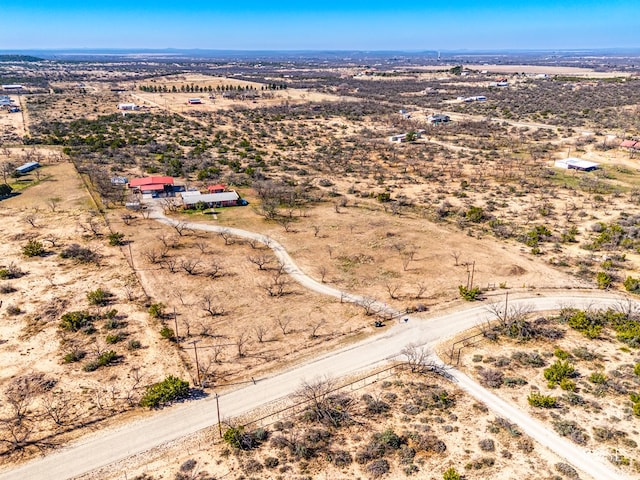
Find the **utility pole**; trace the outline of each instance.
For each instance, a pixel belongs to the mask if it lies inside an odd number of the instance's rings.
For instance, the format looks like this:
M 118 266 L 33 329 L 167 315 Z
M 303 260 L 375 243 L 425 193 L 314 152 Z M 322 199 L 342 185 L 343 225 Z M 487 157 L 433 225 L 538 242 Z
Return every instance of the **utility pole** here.
M 179 341 L 179 335 L 178 331 L 177 318 L 176 309 L 177 308 L 173 307 L 173 312 L 174 322 L 176 341 L 180 342 Z
M 508 292 L 505 292 L 505 306 L 504 317 L 504 321 L 506 322 L 508 318 Z
M 197 378 L 198 386 L 201 386 L 201 380 L 200 375 L 198 358 L 197 353 L 197 343 L 201 340 L 193 340 L 192 342 L 188 342 L 193 345 L 196 364 Z
M 475 259 L 472 264 L 472 267 L 470 281 L 470 289 L 473 289 L 473 284 L 475 268 Z
M 219 396 L 216 391 L 215 396 L 217 412 L 218 427 L 220 439 L 221 438 L 223 437 L 221 425 L 220 414 L 219 400 Z

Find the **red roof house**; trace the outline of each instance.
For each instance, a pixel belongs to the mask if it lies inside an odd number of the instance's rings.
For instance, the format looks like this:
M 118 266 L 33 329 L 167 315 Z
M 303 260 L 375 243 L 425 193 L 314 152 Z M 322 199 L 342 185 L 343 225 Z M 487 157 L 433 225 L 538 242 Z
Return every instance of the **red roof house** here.
M 148 177 L 138 178 L 132 179 L 129 183 L 130 188 L 146 186 L 151 185 L 162 185 L 163 187 L 166 185 L 173 185 L 174 181 L 173 177 L 163 176 L 165 177 L 155 177 Z
M 207 190 L 211 193 L 222 193 L 224 192 L 226 188 L 225 185 L 219 184 L 215 185 L 211 185 L 207 187 Z
M 633 148 L 635 147 L 637 142 L 633 140 L 624 140 L 620 145 L 620 147 L 625 148 Z

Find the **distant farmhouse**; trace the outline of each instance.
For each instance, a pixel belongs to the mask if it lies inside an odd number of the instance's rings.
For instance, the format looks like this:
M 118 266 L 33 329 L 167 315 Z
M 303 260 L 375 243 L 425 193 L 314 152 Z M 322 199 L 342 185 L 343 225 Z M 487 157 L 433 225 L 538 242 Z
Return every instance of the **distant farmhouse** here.
M 199 98 L 189 98 L 187 102 L 190 105 L 196 105 L 201 104 L 203 103 L 201 99 Z
M 623 148 L 633 151 L 640 151 L 640 141 L 630 140 L 625 140 L 621 142 L 620 147 Z
M 599 168 L 599 164 L 597 163 L 584 160 L 572 157 L 568 158 L 555 161 L 555 167 L 570 170 L 568 169 L 572 169 L 582 171 L 590 171 L 595 170 Z
M 139 106 L 134 103 L 119 103 L 117 106 L 118 110 L 127 111 L 132 111 L 139 110 L 141 106 Z
M 420 138 L 425 132 L 425 130 L 418 130 L 418 131 L 401 134 L 393 135 L 388 138 L 393 143 L 403 143 L 407 141 L 411 141 Z
M 18 92 L 22 90 L 24 88 L 22 85 L 18 84 L 3 84 L 2 87 L 3 90 L 8 91 Z
M 427 119 L 428 123 L 434 125 L 436 124 L 447 123 L 450 121 L 450 117 L 448 115 L 442 114 L 434 114 L 427 117 Z

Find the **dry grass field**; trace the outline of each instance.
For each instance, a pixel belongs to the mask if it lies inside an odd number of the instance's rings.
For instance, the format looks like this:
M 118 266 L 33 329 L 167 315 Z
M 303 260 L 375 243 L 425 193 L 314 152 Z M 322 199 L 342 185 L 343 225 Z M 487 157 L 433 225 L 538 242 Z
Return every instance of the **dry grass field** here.
M 268 248 L 232 237 L 169 227 L 122 206 L 134 197 L 109 181 L 112 176 L 171 175 L 193 189 L 220 182 L 238 191 L 250 205 L 202 211 L 169 210 L 171 218 L 261 232 L 280 242 L 308 275 L 331 286 L 381 300 L 396 309 L 431 313 L 462 307 L 459 286 L 478 287 L 480 299 L 570 289 L 625 289 L 638 293 L 640 263 L 638 171 L 636 154 L 616 148 L 621 136 L 638 135 L 636 78 L 617 79 L 568 67 L 530 67 L 532 72 L 561 76 L 559 80 L 514 77 L 508 90 L 493 91 L 485 104 L 450 103 L 451 98 L 476 92 L 494 77 L 466 79 L 450 72 L 395 72 L 358 79 L 353 67 L 298 78 L 275 69 L 254 80 L 201 73 L 163 74 L 164 65 L 145 65 L 145 74 L 86 65 L 69 80 L 64 75 L 20 98 L 25 114 L 0 115 L 4 137 L 0 157 L 5 175 L 25 161 L 38 160 L 44 167 L 20 178 L 4 177 L 17 194 L 1 200 L 0 285 L 0 358 L 7 367 L 0 373 L 2 462 L 15 463 L 91 430 L 149 413 L 137 405 L 147 386 L 172 374 L 208 389 L 257 377 L 374 333 L 375 312 L 308 292 L 285 275 Z M 439 377 L 402 375 L 353 394 L 355 422 L 340 429 L 306 422 L 269 427 L 269 440 L 250 452 L 230 450 L 206 432 L 93 476 L 114 479 L 123 472 L 143 478 L 378 478 L 370 463 L 386 458 L 391 478 L 439 478 L 450 465 L 471 478 L 572 478 L 552 453 L 541 450 Z M 633 444 L 638 441 L 629 400 L 637 349 L 618 344 L 612 336 L 592 344 L 570 329 L 558 341 L 533 340 L 525 345 L 501 338 L 464 353 L 463 367 L 482 381 L 481 369 L 503 369 L 507 377 L 528 378 L 528 384 L 497 388 L 497 393 L 526 409 L 529 392 L 556 393 L 542 379 L 542 368 L 517 363 L 518 351 L 537 352 L 547 366 L 564 351 L 580 373 L 575 392 L 585 404 L 533 412 L 557 430 L 558 414 L 586 427 L 586 446 L 630 471 L 636 467 Z M 389 428 L 398 434 L 397 446 L 383 448 L 384 456 L 355 460 L 376 433 Z M 553 160 L 571 155 L 602 164 L 595 173 L 554 169 Z M 629 383 L 626 394 L 599 387 L 586 378 L 597 372 Z M 305 440 L 314 454 L 307 458 L 278 437 Z M 426 130 L 415 142 L 391 144 L 389 135 Z M 451 124 L 427 125 L 428 114 L 451 110 Z M 372 414 L 364 394 L 387 403 L 389 408 Z M 427 392 L 428 408 L 410 408 L 417 390 Z M 132 101 L 144 108 L 124 115 L 116 109 L 117 103 Z M 431 394 L 445 388 L 454 402 L 441 406 Z M 581 108 L 593 92 L 603 93 L 600 106 Z M 443 440 L 447 448 L 421 445 L 432 433 Z M 529 110 L 521 98 L 535 98 L 541 107 Z M 337 445 L 354 457 L 340 464 Z M 549 107 L 551 92 L 560 93 L 557 110 Z M 560 111 L 575 95 L 575 112 Z M 613 431 L 598 429 L 611 422 L 621 425 Z M 202 98 L 203 105 L 187 105 L 188 98 Z M 569 77 L 588 75 L 588 85 Z M 193 344 L 197 341 L 200 362 L 196 365 Z M 402 118 L 399 108 L 410 110 L 411 119 Z M 626 100 L 612 112 L 617 96 Z

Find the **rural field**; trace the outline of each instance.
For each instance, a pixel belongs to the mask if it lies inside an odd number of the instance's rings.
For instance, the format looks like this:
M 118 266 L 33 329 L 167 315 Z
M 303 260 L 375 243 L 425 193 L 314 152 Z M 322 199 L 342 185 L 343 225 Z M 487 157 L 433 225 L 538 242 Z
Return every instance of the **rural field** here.
M 473 329 L 443 335 L 433 353 L 411 345 L 395 354 L 396 369 L 358 372 L 343 380 L 322 375 L 286 398 L 301 407 L 273 416 L 274 405 L 239 418 L 212 419 L 207 428 L 82 474 L 79 478 L 196 479 L 231 478 L 441 478 L 449 471 L 470 479 L 513 478 L 552 479 L 599 478 L 532 439 L 521 427 L 446 378 L 447 368 L 454 368 L 625 477 L 640 476 L 637 423 L 640 416 L 640 252 L 640 76 L 624 61 L 602 66 L 589 58 L 561 65 L 518 64 L 486 65 L 481 58 L 467 63 L 372 66 L 351 60 L 322 63 L 307 61 L 262 63 L 133 61 L 0 62 L 0 77 L 25 85 L 13 98 L 21 112 L 0 112 L 0 217 L 0 360 L 0 461 L 3 473 L 86 436 L 119 429 L 157 413 L 259 381 L 376 335 L 394 335 L 393 327 L 408 316 L 429 331 L 439 316 L 483 305 Z M 508 300 L 576 294 L 594 298 L 587 310 L 568 304 L 543 312 L 509 305 Z M 239 194 L 244 206 L 198 204 L 183 209 L 182 195 L 214 185 Z M 139 177 L 163 178 L 159 195 L 143 194 L 125 184 Z M 279 257 L 283 250 L 318 287 L 311 291 Z M 558 168 L 556 161 L 571 158 L 592 162 L 587 170 Z M 598 298 L 619 294 L 615 307 L 599 308 Z M 33 161 L 39 166 L 22 174 L 16 168 Z M 435 369 L 431 353 L 449 365 Z

